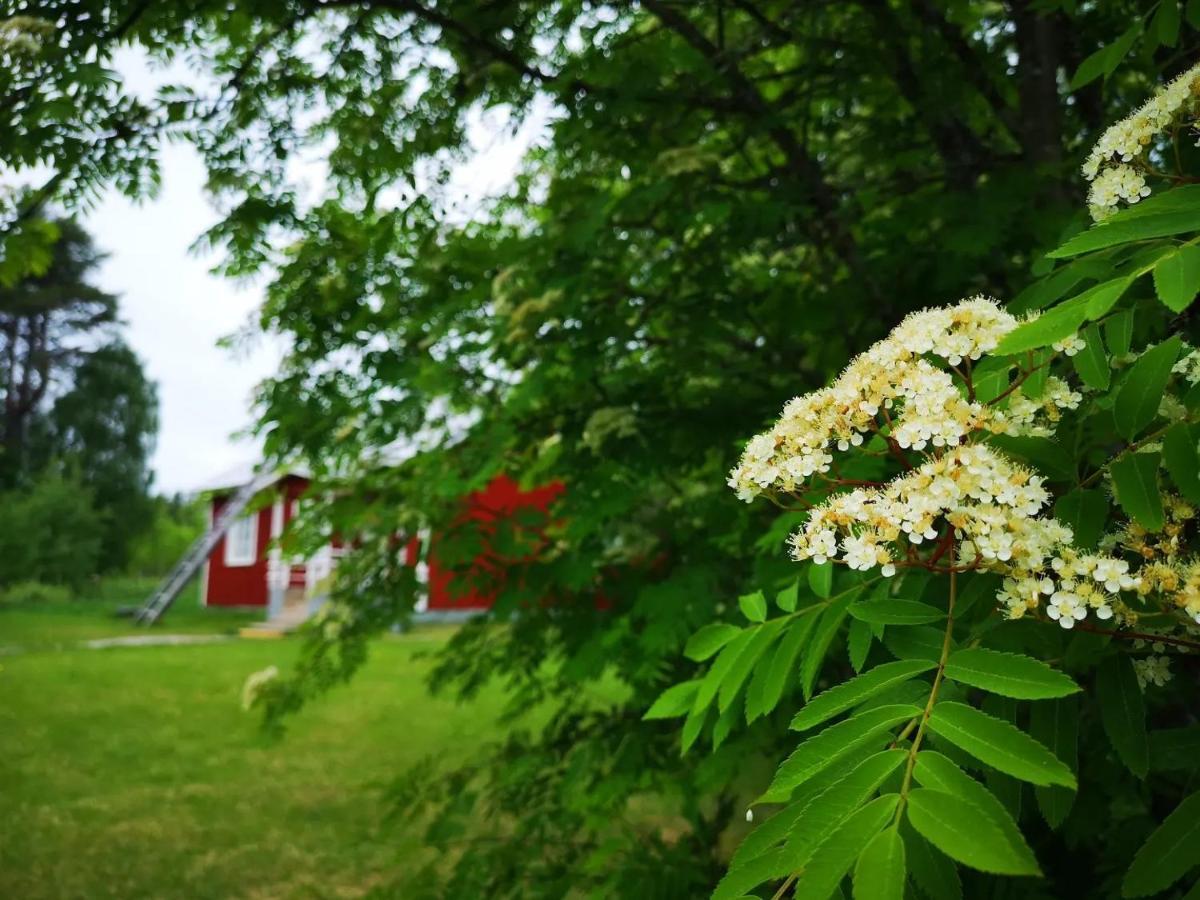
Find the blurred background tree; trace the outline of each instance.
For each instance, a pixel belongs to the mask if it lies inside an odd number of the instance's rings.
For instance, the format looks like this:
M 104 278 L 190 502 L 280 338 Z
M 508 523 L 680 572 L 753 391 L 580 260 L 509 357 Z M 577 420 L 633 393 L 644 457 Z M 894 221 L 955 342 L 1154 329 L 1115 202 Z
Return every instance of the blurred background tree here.
M 788 746 L 784 719 L 757 720 L 703 761 L 678 757 L 673 726 L 640 720 L 662 686 L 689 678 L 678 653 L 687 635 L 751 586 L 781 585 L 788 567 L 781 543 L 798 514 L 741 507 L 722 484 L 740 443 L 771 419 L 782 400 L 819 383 L 909 310 L 981 291 L 1011 299 L 1044 249 L 1083 220 L 1077 165 L 1099 131 L 1196 57 L 1198 10 L 1167 2 L 887 2 L 800 4 L 778 0 L 616 3 L 449 0 L 356 0 L 172 4 L 54 0 L 24 5 L 26 46 L 0 74 L 0 152 L 16 166 L 49 161 L 50 176 L 10 204 L 6 242 L 17 247 L 43 204 L 84 202 L 109 185 L 138 196 L 156 187 L 155 147 L 169 137 L 191 139 L 204 158 L 223 221 L 205 236 L 228 275 L 269 274 L 261 328 L 285 336 L 292 350 L 259 396 L 262 430 L 273 458 L 299 459 L 341 489 L 313 524 L 364 536 L 342 571 L 340 595 L 352 614 L 335 647 L 313 640 L 280 711 L 352 672 L 370 635 L 406 614 L 415 599 L 411 575 L 397 560 L 391 534 L 451 523 L 462 495 L 503 471 L 530 485 L 558 479 L 568 486 L 536 560 L 516 551 L 494 613 L 458 633 L 432 681 L 467 694 L 496 678 L 514 686 L 514 708 L 550 698 L 556 712 L 544 733 L 519 734 L 441 780 L 413 778 L 399 796 L 431 817 L 430 839 L 456 851 L 452 862 L 415 875 L 405 895 L 516 896 L 694 896 L 717 879 L 740 797 L 767 774 L 754 761 Z M 465 209 L 453 174 L 489 127 L 518 132 L 524 123 L 534 135 L 512 186 Z M 148 101 L 130 96 L 108 69 L 116 49 L 132 43 L 158 60 L 185 59 L 206 79 L 168 87 Z M 1099 861 L 1072 857 L 1048 834 L 1038 854 L 1063 884 Z M 301 194 L 294 164 L 317 156 L 329 175 L 317 196 Z M 507 840 L 461 842 L 463 828 L 485 817 Z M 618 682 L 621 702 L 597 708 L 584 686 Z

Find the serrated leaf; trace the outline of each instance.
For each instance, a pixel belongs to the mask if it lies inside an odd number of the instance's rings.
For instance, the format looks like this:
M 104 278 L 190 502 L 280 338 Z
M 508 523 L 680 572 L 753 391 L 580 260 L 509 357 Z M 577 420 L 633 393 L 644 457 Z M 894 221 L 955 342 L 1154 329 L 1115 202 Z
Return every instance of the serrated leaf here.
M 941 851 L 959 862 L 984 872 L 1008 875 L 1035 875 L 1040 873 L 1035 861 L 1014 851 L 1000 830 L 974 802 L 954 794 L 928 788 L 918 788 L 909 793 L 907 808 L 908 819 L 916 831 Z
M 904 900 L 905 884 L 907 874 L 904 844 L 897 827 L 890 827 L 879 833 L 863 851 L 856 864 L 853 879 L 853 900 Z
M 1164 513 L 1157 479 L 1160 457 L 1160 453 L 1128 453 L 1112 462 L 1110 468 L 1117 500 L 1122 509 L 1141 526 L 1152 533 L 1161 530 L 1164 524 Z
M 822 599 L 827 599 L 831 596 L 833 580 L 833 566 L 832 561 L 820 564 L 811 564 L 808 568 L 807 576 L 810 587 L 815 594 Z
M 822 613 L 813 638 L 803 657 L 801 676 L 801 685 L 805 699 L 811 697 L 813 688 L 831 644 L 846 616 L 847 608 L 855 594 L 848 594 L 843 598 L 830 604 Z
M 1150 33 L 1158 45 L 1169 47 L 1174 47 L 1178 40 L 1181 20 L 1178 0 L 1161 0 L 1159 7 L 1151 22 Z
M 790 872 L 783 857 L 783 848 L 766 852 L 743 865 L 729 870 L 721 880 L 712 894 L 712 900 L 735 900 L 744 896 L 751 890 L 765 882 L 777 880 L 786 876 Z
M 666 719 L 686 715 L 692 707 L 696 693 L 701 682 L 700 678 L 667 688 L 655 701 L 643 716 L 644 720 Z
M 1148 734 L 1150 766 L 1150 771 L 1193 771 L 1200 767 L 1200 726 L 1192 726 L 1156 730 Z
M 1055 250 L 1048 254 L 1051 258 L 1060 259 L 1135 241 L 1146 240 L 1200 230 L 1200 210 L 1183 210 L 1153 214 L 1144 214 L 1132 217 L 1116 216 L 1077 235 Z
M 1151 835 L 1139 850 L 1128 870 L 1122 884 L 1122 895 L 1127 898 L 1147 896 L 1165 890 L 1200 862 L 1200 793 L 1195 793 L 1183 800 Z
M 690 637 L 684 649 L 684 655 L 691 660 L 698 662 L 706 660 L 712 656 L 741 633 L 743 629 L 727 623 L 713 623 L 703 627 Z
M 1163 445 L 1163 462 L 1173 481 L 1183 496 L 1194 503 L 1200 504 L 1200 455 L 1197 451 L 1197 443 L 1194 435 L 1184 423 L 1177 423 L 1170 427 L 1164 436 Z
M 693 712 L 702 713 L 716 697 L 722 682 L 737 660 L 758 631 L 757 627 L 743 630 L 721 650 L 707 672 L 701 680 L 693 705 Z
M 894 598 L 882 598 L 857 603 L 850 606 L 849 612 L 855 619 L 875 625 L 917 625 L 926 624 L 944 619 L 945 612 L 933 606 L 917 601 Z
M 1078 701 L 1072 697 L 1033 705 L 1030 717 L 1030 734 L 1049 749 L 1074 772 L 1077 767 L 1078 717 Z M 1035 787 L 1035 796 L 1043 817 L 1051 828 L 1056 829 L 1064 822 L 1075 801 L 1075 792 L 1061 787 Z
M 1000 356 L 1008 356 L 1049 346 L 1053 343 L 1076 333 L 1087 317 L 1090 291 L 1041 313 L 1036 319 L 1023 323 L 1004 337 L 992 352 Z
M 1106 660 L 1098 667 L 1096 681 L 1096 696 L 1099 703 L 1102 724 L 1118 756 L 1130 771 L 1144 779 L 1149 770 L 1149 749 L 1146 727 L 1144 699 L 1131 660 L 1122 653 Z
M 884 644 L 893 655 L 901 659 L 923 659 L 936 661 L 940 660 L 945 635 L 942 630 L 926 626 L 913 627 L 889 630 L 883 640 Z
M 718 749 L 731 732 L 742 708 L 742 695 L 740 690 L 735 690 L 730 702 L 721 712 L 714 726 L 712 734 L 712 747 L 714 751 Z
M 1038 871 L 1037 861 L 1009 811 L 995 795 L 942 754 L 929 751 L 920 751 L 913 774 L 924 787 L 948 793 L 969 802 L 978 808 L 981 814 L 996 830 L 1007 854 L 1014 864 L 1024 868 L 1032 874 Z
M 746 618 L 750 621 L 756 623 L 761 623 L 766 620 L 767 608 L 766 600 L 761 591 L 739 597 L 739 607 Z
M 856 750 L 870 745 L 899 723 L 907 721 L 922 713 L 922 709 L 912 704 L 898 704 L 876 708 L 835 724 L 802 742 L 779 767 L 770 785 L 758 802 L 784 802 L 790 797 L 793 790 L 843 757 Z
M 796 677 L 796 661 L 819 620 L 818 614 L 810 613 L 797 619 L 788 629 L 777 647 L 767 668 L 766 680 L 757 713 L 764 715 L 770 713 L 781 700 L 789 680 Z
M 1079 687 L 1070 677 L 1031 657 L 981 648 L 967 648 L 953 652 L 948 658 L 944 675 L 954 681 L 1007 697 L 1026 700 L 1036 700 L 1060 697 L 1079 691 Z
M 1167 308 L 1176 313 L 1180 313 L 1193 302 L 1200 288 L 1200 246 L 1188 244 L 1180 247 L 1172 253 L 1162 258 L 1154 267 L 1153 278 L 1156 293 L 1159 299 Z
M 776 596 L 776 603 L 781 610 L 790 613 L 795 611 L 798 601 L 799 584 L 798 581 L 791 584 Z
M 812 796 L 802 815 L 798 817 L 787 836 L 785 857 L 792 872 L 805 867 L 826 836 L 841 822 L 868 800 L 893 773 L 898 771 L 907 758 L 907 750 L 895 748 L 868 757 L 824 790 Z
M 876 799 L 842 822 L 820 845 L 794 885 L 793 896 L 796 900 L 828 900 L 857 859 L 893 816 L 899 800 L 897 794 L 889 794 Z
M 743 652 L 738 657 L 722 680 L 718 695 L 718 708 L 720 712 L 725 713 L 735 696 L 749 676 L 754 666 L 780 633 L 787 619 L 775 619 L 753 629 L 753 636 Z
M 1044 475 L 1059 480 L 1074 481 L 1076 474 L 1076 461 L 1061 443 L 1043 437 L 1006 435 L 993 437 L 990 442 L 1011 456 L 1015 456 L 1027 460 Z
M 963 900 L 963 891 L 957 868 L 954 863 L 914 830 L 909 822 L 901 821 L 901 833 L 905 842 L 908 865 L 913 883 L 918 887 L 923 895 L 934 900 Z
M 1176 335 L 1143 353 L 1130 369 L 1115 398 L 1113 409 L 1114 419 L 1119 433 L 1128 440 L 1132 440 L 1156 418 L 1163 394 L 1181 345 L 1180 337 Z
M 1122 310 L 1109 318 L 1104 324 L 1105 340 L 1109 350 L 1114 356 L 1122 356 L 1129 353 L 1132 345 L 1133 325 L 1133 310 Z
M 1073 530 L 1075 546 L 1095 550 L 1103 533 L 1109 510 L 1108 499 L 1101 490 L 1074 489 L 1057 500 L 1054 507 L 1054 516 Z
M 876 695 L 936 667 L 935 663 L 923 660 L 903 660 L 884 664 L 835 686 L 815 697 L 795 715 L 790 725 L 791 730 L 803 731 L 811 729 Z
M 695 742 L 699 736 L 708 717 L 708 707 L 697 709 L 694 704 L 692 709 L 688 714 L 681 731 L 681 754 L 685 754 Z
M 944 702 L 936 705 L 928 721 L 928 727 L 935 734 L 988 765 L 1021 780 L 1040 785 L 1060 785 L 1074 789 L 1076 785 L 1073 773 L 1044 746 L 1011 724 L 991 716 L 965 704 L 954 702 Z
M 1085 385 L 1101 391 L 1110 388 L 1111 372 L 1108 359 L 1105 353 L 1099 325 L 1093 323 L 1085 329 L 1081 336 L 1085 343 L 1085 347 L 1072 357 L 1072 362 L 1076 372 Z
M 1086 320 L 1094 320 L 1102 318 L 1109 313 L 1134 280 L 1134 276 L 1124 276 L 1097 285 L 1080 295 L 1080 302 L 1086 301 Z
M 856 673 L 861 672 L 869 652 L 873 638 L 871 627 L 862 621 L 855 619 L 849 625 L 847 642 L 849 658 L 852 666 Z

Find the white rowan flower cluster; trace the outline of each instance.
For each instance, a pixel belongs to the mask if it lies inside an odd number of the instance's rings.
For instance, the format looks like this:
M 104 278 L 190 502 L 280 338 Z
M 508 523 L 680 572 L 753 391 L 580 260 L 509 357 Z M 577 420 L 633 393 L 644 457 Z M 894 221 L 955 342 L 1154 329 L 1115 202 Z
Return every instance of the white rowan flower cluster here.
M 1146 156 L 1156 137 L 1177 123 L 1181 118 L 1193 115 L 1200 90 L 1200 64 L 1159 89 L 1151 99 L 1132 114 L 1108 128 L 1093 148 L 1083 166 L 1083 174 L 1092 185 L 1088 200 L 1089 209 L 1094 219 L 1099 221 L 1113 214 L 1121 201 L 1132 205 L 1150 193 L 1143 172 Z
M 1064 410 L 1075 410 L 1082 401 L 1082 394 L 1071 389 L 1067 382 L 1055 376 L 1049 376 L 1040 397 L 1028 397 L 1020 388 L 1010 395 L 1006 409 L 994 409 L 987 429 L 996 433 L 1006 433 L 1045 437 L 1053 434 Z
M 279 677 L 279 670 L 276 666 L 272 665 L 264 669 L 254 673 L 247 677 L 242 690 L 241 702 L 244 710 L 250 710 L 262 692 L 264 687 Z
M 1163 687 L 1172 677 L 1169 665 L 1169 659 L 1165 656 L 1153 655 L 1133 661 L 1134 669 L 1140 686 L 1144 691 L 1148 685 Z
M 765 490 L 795 491 L 811 476 L 828 473 L 832 465 L 834 448 L 844 451 L 859 445 L 885 423 L 891 440 L 900 448 L 918 451 L 953 446 L 977 429 L 985 428 L 996 415 L 993 410 L 963 397 L 951 375 L 921 357 L 934 356 L 953 366 L 979 359 L 1020 323 L 991 300 L 977 296 L 950 307 L 930 309 L 910 314 L 885 338 L 854 359 L 832 385 L 789 401 L 775 427 L 749 441 L 738 466 L 730 473 L 729 484 L 747 503 Z M 996 428 L 1010 433 L 1017 425 L 1009 423 Z
M 1200 350 L 1190 348 L 1188 353 L 1181 357 L 1172 367 L 1172 373 L 1183 375 L 1189 385 L 1200 383 Z
M 879 567 L 882 575 L 890 575 L 924 543 L 948 539 L 952 527 L 957 554 L 953 562 L 965 568 L 995 572 L 1007 577 L 998 598 L 1014 619 L 1045 603 L 1046 615 L 1070 629 L 1091 610 L 1102 620 L 1113 617 L 1113 594 L 1138 587 L 1126 561 L 1098 554 L 1079 554 L 1072 546 L 1072 530 L 1055 519 L 1036 517 L 1051 499 L 1041 478 L 987 446 L 964 444 L 926 462 L 879 488 L 860 488 L 835 496 L 813 509 L 806 524 L 790 538 L 794 558 L 822 563 L 833 558 L 860 572 Z

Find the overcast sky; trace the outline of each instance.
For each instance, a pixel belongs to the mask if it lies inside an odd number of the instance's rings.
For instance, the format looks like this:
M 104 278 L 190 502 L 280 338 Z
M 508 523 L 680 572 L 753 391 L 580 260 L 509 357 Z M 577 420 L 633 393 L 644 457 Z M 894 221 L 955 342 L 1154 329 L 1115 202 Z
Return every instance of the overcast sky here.
M 216 258 L 191 255 L 188 247 L 217 217 L 203 194 L 204 168 L 191 147 L 175 144 L 163 149 L 161 194 L 151 202 L 136 204 L 112 192 L 83 219 L 99 246 L 110 254 L 97 279 L 102 288 L 119 295 L 129 343 L 142 359 L 149 377 L 158 384 L 161 424 L 153 465 L 159 492 L 189 491 L 211 482 L 216 474 L 253 463 L 259 453 L 254 439 L 234 437 L 252 423 L 251 397 L 256 383 L 273 372 L 283 351 L 281 343 L 261 338 L 246 352 L 220 349 L 216 342 L 250 322 L 263 297 L 259 286 L 237 284 L 208 273 Z M 481 198 L 510 184 L 523 152 L 544 127 L 546 114 L 539 114 L 514 137 L 507 136 L 497 115 L 483 117 L 470 129 L 477 156 L 460 169 L 451 183 L 463 209 L 471 210 Z M 126 52 L 116 63 L 130 89 L 151 93 L 164 76 L 150 72 L 138 56 Z

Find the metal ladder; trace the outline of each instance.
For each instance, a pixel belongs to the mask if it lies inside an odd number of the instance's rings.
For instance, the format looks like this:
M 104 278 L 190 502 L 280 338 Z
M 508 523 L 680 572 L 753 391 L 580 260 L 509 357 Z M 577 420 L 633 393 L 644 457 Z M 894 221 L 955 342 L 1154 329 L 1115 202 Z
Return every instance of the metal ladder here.
M 186 553 L 135 615 L 135 621 L 148 625 L 155 624 L 177 597 L 194 574 L 199 569 L 239 515 L 245 510 L 254 496 L 277 479 L 276 473 L 264 473 L 238 488 L 228 501 L 209 529 L 194 542 Z

